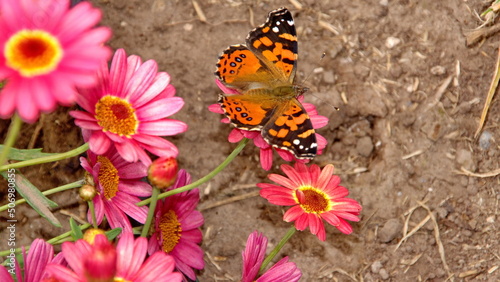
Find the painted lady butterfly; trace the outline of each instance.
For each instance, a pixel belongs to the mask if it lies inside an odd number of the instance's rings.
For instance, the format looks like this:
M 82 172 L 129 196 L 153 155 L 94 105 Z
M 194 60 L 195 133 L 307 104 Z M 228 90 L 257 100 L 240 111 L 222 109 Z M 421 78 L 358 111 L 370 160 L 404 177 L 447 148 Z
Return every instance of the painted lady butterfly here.
M 298 49 L 296 31 L 291 13 L 285 8 L 280 8 L 269 13 L 267 21 L 262 25 L 252 30 L 246 38 L 246 44 L 229 46 L 220 56 L 215 74 L 224 85 L 243 94 L 227 96 L 221 94 L 218 101 L 227 117 L 236 128 L 251 131 L 260 131 L 265 141 L 274 147 L 289 151 L 298 159 L 311 159 L 315 157 L 317 152 L 316 134 L 308 114 L 297 98 L 305 92 L 307 88 L 294 84 L 297 67 Z

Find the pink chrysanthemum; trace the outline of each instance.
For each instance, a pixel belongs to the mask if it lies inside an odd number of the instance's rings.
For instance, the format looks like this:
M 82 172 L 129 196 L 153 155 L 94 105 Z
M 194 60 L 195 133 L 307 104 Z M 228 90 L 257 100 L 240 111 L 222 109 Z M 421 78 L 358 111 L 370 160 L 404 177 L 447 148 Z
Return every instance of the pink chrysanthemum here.
M 53 246 L 41 239 L 35 239 L 32 244 L 27 255 L 23 247 L 24 274 L 22 272 L 20 266 L 14 258 L 8 258 L 7 261 L 10 268 L 15 264 L 15 268 L 11 268 L 11 272 L 15 272 L 16 281 L 21 282 L 29 282 L 50 281 L 49 276 L 45 270 L 48 263 L 59 264 L 62 260 L 61 256 L 54 257 Z M 7 269 L 3 266 L 0 266 L 0 281 L 7 282 L 14 282 L 14 280 Z
M 283 258 L 258 278 L 257 277 L 261 266 L 264 260 L 268 241 L 266 237 L 256 231 L 255 231 L 249 235 L 245 249 L 242 253 L 243 261 L 242 277 L 241 282 L 262 282 L 281 281 L 294 282 L 299 281 L 302 275 L 300 269 L 298 269 L 295 263 L 288 261 L 288 257 Z
M 263 169 L 268 170 L 271 168 L 273 161 L 273 147 L 266 142 L 263 138 L 260 131 L 252 131 L 233 128 L 228 137 L 228 141 L 232 143 L 236 143 L 240 141 L 244 138 L 248 138 L 253 140 L 255 146 L 260 147 L 260 162 Z M 302 103 L 303 99 L 303 95 L 297 98 L 302 104 L 310 118 L 314 129 L 317 129 L 326 126 L 329 118 L 319 115 L 314 105 L 309 103 Z M 291 161 L 295 160 L 301 162 L 306 162 L 309 160 L 298 160 L 289 152 L 285 150 L 274 148 L 280 157 L 286 161 Z M 315 132 L 318 146 L 317 151 L 318 155 L 322 154 L 323 149 L 326 147 L 327 141 L 324 137 Z M 217 79 L 215 79 L 217 86 L 226 94 L 231 94 L 235 95 L 242 94 L 233 89 L 227 87 Z M 224 112 L 219 104 L 211 104 L 208 109 L 212 112 L 220 114 L 224 114 Z M 222 123 L 231 123 L 227 117 L 221 120 Z
M 193 269 L 204 269 L 203 252 L 199 245 L 202 239 L 202 234 L 199 228 L 203 225 L 204 221 L 202 214 L 195 209 L 199 201 L 199 192 L 197 188 L 189 191 L 176 194 L 168 197 L 163 200 L 158 201 L 155 213 L 155 230 L 150 239 L 148 252 L 151 253 L 161 250 L 171 255 L 176 260 L 176 268 L 187 276 L 190 280 L 196 280 L 196 276 Z M 184 186 L 191 183 L 190 175 L 184 170 L 180 170 L 175 183 L 169 190 Z
M 68 282 L 109 281 L 133 281 L 150 282 L 163 281 L 167 282 L 172 281 L 182 281 L 182 274 L 173 271 L 176 263 L 172 257 L 162 252 L 157 252 L 146 259 L 147 251 L 147 239 L 142 237 L 138 238 L 134 240 L 132 233 L 123 233 L 116 247 L 116 248 L 108 241 L 104 235 L 97 235 L 93 244 L 90 244 L 84 240 L 79 240 L 76 242 L 65 242 L 62 246 L 62 252 L 70 268 L 59 265 L 48 264 L 47 271 L 59 281 Z
M 0 70 L 0 81 L 6 80 L 7 84 L 0 91 L 0 118 L 8 118 L 16 111 L 24 121 L 32 123 L 37 120 L 41 112 L 51 112 L 56 108 L 57 104 L 70 105 L 75 101 L 77 94 L 75 87 L 90 87 L 96 83 L 95 72 L 109 57 L 111 53 L 110 49 L 102 44 L 111 37 L 111 29 L 104 27 L 92 28 L 102 19 L 100 10 L 93 8 L 89 2 L 83 2 L 70 9 L 70 0 L 47 0 L 43 1 L 27 0 L 23 1 L 15 0 L 1 0 L 0 5 Z
M 97 155 L 88 150 L 88 159 L 80 157 L 81 166 L 93 177 L 93 186 L 97 189 L 97 194 L 93 199 L 97 223 L 100 224 L 105 216 L 112 228 L 123 228 L 123 232 L 132 232 L 132 228 L 126 214 L 143 224 L 146 220 L 148 208 L 146 206 L 140 207 L 135 205 L 141 200 L 137 197 L 146 197 L 151 196 L 152 187 L 147 183 L 140 180 L 147 175 L 147 168 L 142 162 L 133 163 L 129 163 L 122 159 L 113 147 L 102 155 Z M 92 217 L 89 209 L 88 216 L 89 223 L 92 222 Z
M 285 206 L 293 206 L 284 215 L 284 220 L 288 222 L 295 221 L 295 227 L 299 230 L 304 230 L 309 227 L 312 234 L 316 235 L 320 240 L 325 241 L 326 237 L 325 229 L 322 219 L 339 229 L 342 233 L 349 234 L 352 232 L 352 227 L 345 220 L 355 221 L 359 221 L 358 216 L 362 208 L 358 202 L 349 198 L 345 198 L 349 193 L 345 187 L 339 186 L 341 178 L 333 174 L 334 169 L 333 165 L 327 165 L 321 170 L 318 166 L 313 164 L 309 168 L 304 164 L 296 162 L 294 167 L 287 165 L 282 165 L 281 169 L 289 178 L 275 174 L 269 174 L 269 179 L 280 185 L 264 183 L 256 184 L 261 188 L 260 195 L 273 204 Z
M 121 156 L 128 162 L 142 161 L 148 167 L 152 161 L 145 151 L 146 150 L 160 157 L 176 157 L 178 153 L 176 146 L 170 142 L 160 137 L 174 135 L 187 131 L 187 125 L 180 121 L 166 118 L 180 110 L 184 104 L 183 98 L 175 97 L 175 88 L 169 84 L 170 78 L 166 72 L 157 72 L 157 64 L 153 59 L 143 63 L 140 57 L 132 55 L 127 58 L 124 49 L 118 49 L 112 61 L 110 71 L 105 64 L 97 75 L 99 83 L 95 88 L 81 90 L 76 102 L 86 111 L 73 111 L 69 114 L 76 118 L 75 123 L 82 128 L 85 141 L 89 143 L 90 149 L 98 155 L 105 153 L 110 147 L 115 147 Z

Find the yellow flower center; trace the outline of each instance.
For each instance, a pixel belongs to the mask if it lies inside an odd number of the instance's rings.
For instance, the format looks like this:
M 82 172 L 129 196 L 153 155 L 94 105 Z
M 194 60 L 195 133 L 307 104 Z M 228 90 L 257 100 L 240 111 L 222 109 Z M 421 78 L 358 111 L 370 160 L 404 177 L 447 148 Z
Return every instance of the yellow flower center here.
M 302 186 L 296 192 L 295 196 L 296 200 L 300 205 L 305 212 L 309 213 L 313 213 L 320 214 L 331 210 L 332 204 L 327 194 L 322 191 L 310 186 Z M 297 194 L 302 193 L 301 197 Z
M 49 73 L 55 69 L 63 57 L 63 49 L 58 39 L 48 32 L 41 30 L 30 30 L 24 29 L 11 36 L 7 41 L 4 48 L 4 55 L 6 59 L 6 65 L 13 69 L 17 70 L 20 74 L 26 77 L 30 77 Z
M 103 131 L 108 131 L 121 136 L 131 137 L 131 135 L 135 134 L 139 123 L 135 113 L 135 110 L 129 102 L 123 99 L 110 95 L 108 95 L 101 98 L 95 106 L 96 114 L 95 116 L 99 125 L 103 128 Z
M 118 190 L 118 186 L 119 180 L 118 171 L 107 157 L 102 156 L 98 156 L 97 160 L 101 164 L 98 175 L 100 184 L 101 184 L 105 198 L 109 200 L 115 196 L 116 196 Z
M 182 230 L 180 222 L 178 220 L 177 216 L 173 210 L 169 210 L 169 211 L 163 214 L 160 219 L 159 227 L 161 231 L 163 241 L 162 244 L 162 250 L 168 253 L 171 252 L 178 243 L 180 239 Z
M 123 278 L 119 277 L 115 277 L 114 280 L 114 282 L 132 282 L 134 281 L 127 280 Z

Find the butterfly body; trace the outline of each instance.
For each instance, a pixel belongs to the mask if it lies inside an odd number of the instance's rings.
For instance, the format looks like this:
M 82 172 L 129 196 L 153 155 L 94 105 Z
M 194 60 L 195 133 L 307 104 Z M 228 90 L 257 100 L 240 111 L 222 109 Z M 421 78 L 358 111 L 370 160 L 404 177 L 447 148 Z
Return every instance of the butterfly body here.
M 236 90 L 243 95 L 219 95 L 219 103 L 232 124 L 238 129 L 254 131 L 260 131 L 265 141 L 273 147 L 289 151 L 298 159 L 313 159 L 317 152 L 317 145 L 315 132 L 308 114 L 297 98 L 303 94 L 308 89 L 294 83 L 297 61 L 297 38 L 293 19 L 291 13 L 284 7 L 271 12 L 266 22 L 250 32 L 244 44 L 230 46 L 220 55 L 215 74 L 220 81 L 229 88 Z

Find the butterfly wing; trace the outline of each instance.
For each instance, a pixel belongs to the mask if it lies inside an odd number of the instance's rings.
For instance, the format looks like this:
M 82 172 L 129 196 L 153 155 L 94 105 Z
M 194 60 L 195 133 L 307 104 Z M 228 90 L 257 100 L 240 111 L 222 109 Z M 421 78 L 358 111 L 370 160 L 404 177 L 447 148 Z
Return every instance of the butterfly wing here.
M 293 84 L 297 67 L 298 51 L 298 46 L 296 32 L 293 17 L 289 10 L 285 8 L 280 8 L 270 12 L 268 18 L 264 24 L 251 31 L 247 37 L 246 41 L 249 50 L 253 52 L 268 69 L 273 73 L 274 77 L 283 82 L 287 82 Z
M 311 159 L 315 157 L 317 152 L 317 144 L 315 132 L 311 121 L 307 113 L 301 104 L 297 99 L 293 98 L 286 103 L 280 106 L 269 119 L 269 120 L 262 129 L 262 136 L 267 142 L 275 147 L 289 151 L 298 159 Z
M 229 87 L 234 88 L 243 93 L 251 89 L 262 88 L 269 88 L 266 83 L 271 80 L 273 75 L 267 66 L 251 51 L 244 45 L 234 45 L 229 47 L 219 56 L 219 60 L 216 65 L 217 68 L 215 74 L 219 80 Z
M 267 90 L 259 89 L 243 95 L 235 95 L 227 96 L 220 94 L 218 101 L 225 114 L 234 126 L 240 129 L 255 131 L 260 131 L 269 121 L 275 110 L 278 106 L 269 94 L 265 93 Z
M 295 77 L 298 45 L 294 23 L 291 13 L 285 7 L 271 11 L 265 23 L 251 31 L 247 37 L 246 42 L 247 45 L 234 45 L 227 48 L 219 57 L 215 74 L 219 80 L 229 87 L 245 92 L 249 90 L 262 88 L 271 89 L 275 87 L 293 83 Z

